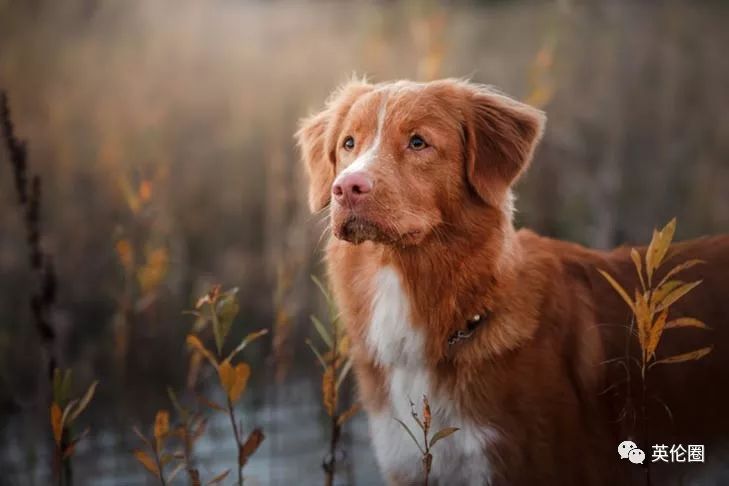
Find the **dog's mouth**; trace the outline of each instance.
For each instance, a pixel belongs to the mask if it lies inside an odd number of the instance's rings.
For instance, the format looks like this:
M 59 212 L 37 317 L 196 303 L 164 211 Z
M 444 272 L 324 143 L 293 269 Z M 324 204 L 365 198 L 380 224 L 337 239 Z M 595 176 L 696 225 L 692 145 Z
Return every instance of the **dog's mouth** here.
M 394 229 L 361 216 L 351 215 L 338 225 L 334 225 L 334 233 L 335 237 L 353 244 L 357 245 L 366 241 L 370 241 L 382 244 L 404 246 L 418 243 L 422 238 L 424 232 L 419 229 L 410 230 L 404 233 L 399 233 Z

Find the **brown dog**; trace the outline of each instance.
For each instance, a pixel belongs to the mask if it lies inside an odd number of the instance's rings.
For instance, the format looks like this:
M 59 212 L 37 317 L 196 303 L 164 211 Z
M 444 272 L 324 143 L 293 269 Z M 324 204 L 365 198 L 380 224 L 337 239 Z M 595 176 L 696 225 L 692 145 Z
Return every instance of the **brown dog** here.
M 673 307 L 671 314 L 693 316 L 706 322 L 714 330 L 678 329 L 661 343 L 659 354 L 668 356 L 713 342 L 714 351 L 700 361 L 656 366 L 650 373 L 644 394 L 639 371 L 631 360 L 612 360 L 626 355 L 636 341 L 626 334 L 632 313 L 596 269 L 605 269 L 632 292 L 638 280 L 627 248 L 605 253 L 513 229 L 511 187 L 528 165 L 545 126 L 544 113 L 481 86 L 453 79 L 422 84 L 404 81 L 374 85 L 354 80 L 335 92 L 322 112 L 304 121 L 297 135 L 310 180 L 309 204 L 314 212 L 329 207 L 333 235 L 327 249 L 328 272 L 335 296 L 348 326 L 362 401 L 369 415 L 373 446 L 384 476 L 392 484 L 421 484 L 424 476 L 419 451 L 394 418 L 413 424 L 409 405 L 427 395 L 432 409 L 432 431 L 451 425 L 461 429 L 435 446 L 430 484 L 566 485 L 621 484 L 651 475 L 653 484 L 667 484 L 670 479 L 705 474 L 700 464 L 652 465 L 652 444 L 704 444 L 706 462 L 717 461 L 729 422 L 726 396 L 729 295 L 729 235 L 675 245 L 667 257 L 674 262 L 697 257 L 707 262 L 681 275 L 685 281 L 703 279 L 703 284 Z M 636 441 L 646 454 L 644 468 L 619 458 L 618 443 L 629 438 Z

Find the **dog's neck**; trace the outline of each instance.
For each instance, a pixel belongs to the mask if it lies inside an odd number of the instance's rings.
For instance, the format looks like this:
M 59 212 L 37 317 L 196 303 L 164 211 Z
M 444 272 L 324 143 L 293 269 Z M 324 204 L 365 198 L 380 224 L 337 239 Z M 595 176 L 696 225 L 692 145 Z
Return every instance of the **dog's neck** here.
M 496 209 L 489 208 L 479 214 L 463 213 L 457 224 L 449 224 L 447 228 L 439 229 L 419 245 L 410 247 L 387 247 L 383 253 L 383 265 L 392 265 L 400 274 L 411 305 L 414 320 L 425 325 L 428 336 L 428 354 L 438 361 L 450 355 L 449 342 L 460 331 L 467 331 L 469 321 L 476 314 L 489 313 L 489 321 L 472 330 L 476 334 L 485 332 L 479 327 L 488 327 L 492 318 L 497 319 L 505 313 L 504 299 L 510 299 L 506 289 L 513 289 L 520 255 L 519 246 L 511 220 Z M 450 343 L 459 346 L 463 343 Z

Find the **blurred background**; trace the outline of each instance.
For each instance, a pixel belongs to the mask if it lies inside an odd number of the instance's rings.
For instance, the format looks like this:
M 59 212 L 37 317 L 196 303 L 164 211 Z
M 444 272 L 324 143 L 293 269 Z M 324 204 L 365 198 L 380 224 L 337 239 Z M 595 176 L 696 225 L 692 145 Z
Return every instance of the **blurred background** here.
M 184 341 L 195 319 L 182 313 L 215 283 L 239 288 L 240 311 L 231 331 L 233 341 L 261 327 L 271 331 L 241 354 L 252 367 L 250 382 L 238 411 L 246 430 L 260 425 L 267 438 L 245 467 L 246 484 L 321 484 L 329 440 L 329 420 L 321 405 L 321 370 L 304 340 L 318 340 L 308 315 L 324 313 L 324 300 L 308 276 L 321 273 L 322 223 L 306 210 L 306 187 L 292 136 L 299 118 L 320 108 L 329 92 L 355 72 L 377 82 L 399 78 L 431 79 L 456 75 L 489 84 L 547 111 L 547 132 L 528 175 L 518 184 L 517 222 L 544 233 L 603 248 L 620 243 L 647 243 L 652 229 L 677 216 L 680 239 L 729 230 L 729 31 L 726 27 L 729 4 L 719 1 L 629 1 L 317 2 L 221 0 L 0 0 L 0 89 L 6 90 L 17 135 L 29 143 L 29 171 L 42 178 L 41 245 L 54 262 L 58 295 L 48 317 L 55 334 L 51 341 L 41 341 L 27 303 L 37 283 L 27 257 L 26 229 L 5 147 L 0 155 L 0 485 L 50 485 L 53 446 L 48 417 L 48 354 L 75 374 L 72 396 L 80 396 L 93 380 L 100 380 L 96 395 L 79 421 L 92 430 L 72 454 L 75 485 L 157 484 L 130 452 L 141 444 L 131 427 L 149 431 L 158 409 L 170 409 L 167 386 L 189 401 L 189 354 Z M 344 426 L 336 484 L 381 485 L 367 437 L 367 422 L 361 413 Z M 212 412 L 205 436 L 196 444 L 195 458 L 205 479 L 236 463 L 237 451 L 225 414 Z M 213 399 L 221 393 L 203 383 L 197 389 Z M 351 383 L 345 383 L 342 400 L 353 401 Z

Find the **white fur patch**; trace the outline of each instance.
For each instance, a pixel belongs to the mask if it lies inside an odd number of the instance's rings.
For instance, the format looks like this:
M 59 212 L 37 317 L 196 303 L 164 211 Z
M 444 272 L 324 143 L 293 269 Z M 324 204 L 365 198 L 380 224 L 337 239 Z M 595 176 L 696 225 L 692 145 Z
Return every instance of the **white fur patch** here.
M 382 132 L 386 111 L 386 104 L 387 98 L 385 97 L 381 103 L 378 113 L 376 133 L 371 145 L 363 152 L 347 167 L 341 172 L 337 178 L 338 179 L 354 172 L 366 172 L 369 167 L 377 158 L 382 138 Z M 336 180 L 334 184 L 338 183 Z
M 375 359 L 389 371 L 389 390 L 388 405 L 382 412 L 370 415 L 370 429 L 376 456 L 384 476 L 394 476 L 408 484 L 422 481 L 422 464 L 419 450 L 407 433 L 395 419 L 400 419 L 408 425 L 422 444 L 422 435 L 410 412 L 410 401 L 414 402 L 418 411 L 422 410 L 422 399 L 425 394 L 430 402 L 432 417 L 432 434 L 449 425 L 461 429 L 435 446 L 432 452 L 433 456 L 431 479 L 442 483 L 465 485 L 487 485 L 490 477 L 490 465 L 484 453 L 485 447 L 499 437 L 493 428 L 475 426 L 459 414 L 452 399 L 439 393 L 432 388 L 428 370 L 424 366 L 423 350 L 424 338 L 421 332 L 412 327 L 410 305 L 402 287 L 398 273 L 392 267 L 385 267 L 379 271 L 376 277 L 371 321 L 366 341 Z

